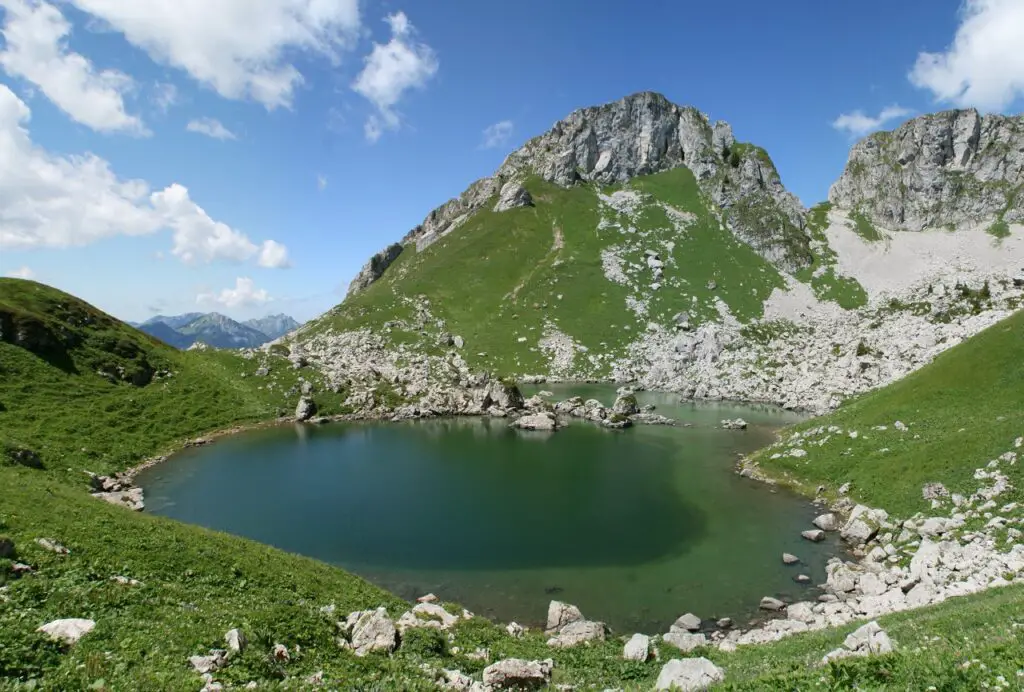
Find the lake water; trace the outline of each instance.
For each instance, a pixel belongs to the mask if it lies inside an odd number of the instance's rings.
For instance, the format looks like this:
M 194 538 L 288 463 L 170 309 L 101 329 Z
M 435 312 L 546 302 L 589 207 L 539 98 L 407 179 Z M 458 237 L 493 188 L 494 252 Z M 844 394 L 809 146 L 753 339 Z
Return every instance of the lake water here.
M 397 423 L 342 423 L 323 426 L 285 426 L 239 434 L 206 447 L 187 450 L 138 476 L 146 493 L 147 511 L 247 537 L 343 567 L 409 600 L 430 591 L 497 620 L 540 624 L 552 597 L 579 605 L 588 618 L 605 620 L 617 631 L 663 632 L 678 615 L 691 611 L 705 618 L 731 616 L 743 623 L 764 595 L 806 597 L 810 588 L 793 582 L 793 575 L 806 572 L 816 584 L 825 581 L 824 562 L 839 550 L 833 539 L 817 545 L 801 539 L 816 509 L 801 498 L 737 476 L 732 469 L 738 455 L 769 444 L 778 428 L 798 418 L 775 408 L 722 404 L 683 404 L 670 394 L 640 393 L 640 402 L 657 404 L 657 411 L 693 427 L 641 426 L 614 432 L 577 420 L 555 434 L 511 431 L 503 419 L 451 419 Z M 560 398 L 575 393 L 612 403 L 615 389 L 604 386 L 550 387 Z M 751 425 L 745 432 L 718 429 L 721 418 L 744 417 Z M 783 551 L 797 554 L 805 563 L 789 568 L 780 562 Z

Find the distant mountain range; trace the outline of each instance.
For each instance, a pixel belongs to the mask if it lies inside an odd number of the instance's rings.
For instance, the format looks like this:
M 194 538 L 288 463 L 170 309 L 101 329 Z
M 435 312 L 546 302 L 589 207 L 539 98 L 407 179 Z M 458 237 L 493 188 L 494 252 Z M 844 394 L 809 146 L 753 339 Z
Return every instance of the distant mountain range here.
M 140 324 L 132 325 L 178 349 L 186 349 L 197 341 L 218 348 L 253 348 L 273 340 L 297 328 L 301 324 L 289 316 L 281 314 L 239 322 L 218 313 L 188 313 L 174 316 L 157 315 Z

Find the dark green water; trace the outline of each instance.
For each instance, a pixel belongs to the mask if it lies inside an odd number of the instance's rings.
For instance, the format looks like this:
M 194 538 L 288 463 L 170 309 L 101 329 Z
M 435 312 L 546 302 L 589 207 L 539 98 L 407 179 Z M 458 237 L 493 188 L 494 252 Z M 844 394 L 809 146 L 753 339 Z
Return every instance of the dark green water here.
M 731 469 L 737 455 L 770 442 L 775 429 L 796 417 L 775 409 L 726 405 L 673 403 L 675 397 L 646 393 L 640 403 L 657 403 L 659 413 L 693 424 L 691 428 L 640 426 L 624 431 L 608 431 L 580 421 L 554 434 L 513 432 L 502 419 L 452 419 L 392 424 L 371 423 L 281 427 L 237 435 L 207 447 L 186 451 L 139 476 L 150 512 L 240 535 L 345 567 L 406 598 L 432 591 L 488 616 L 531 624 L 543 621 L 548 600 L 556 598 L 578 604 L 588 617 L 605 620 L 616 629 L 658 632 L 687 610 L 705 617 L 752 615 L 762 595 L 806 593 L 791 577 L 802 571 L 823 582 L 825 560 L 838 549 L 832 543 L 813 545 L 798 536 L 816 512 L 807 501 L 736 476 Z M 614 388 L 573 386 L 571 392 L 612 402 Z M 739 416 L 752 424 L 746 432 L 717 430 L 719 419 Z M 782 551 L 797 553 L 807 564 L 794 568 L 780 563 Z

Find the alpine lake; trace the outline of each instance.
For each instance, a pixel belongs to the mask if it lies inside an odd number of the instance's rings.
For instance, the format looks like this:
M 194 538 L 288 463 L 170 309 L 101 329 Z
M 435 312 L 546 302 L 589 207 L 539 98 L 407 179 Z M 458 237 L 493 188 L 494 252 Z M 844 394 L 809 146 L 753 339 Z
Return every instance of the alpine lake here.
M 825 561 L 842 551 L 835 536 L 814 544 L 799 536 L 821 510 L 795 494 L 738 476 L 733 470 L 738 457 L 771 443 L 780 427 L 800 421 L 800 415 L 769 406 L 680 402 L 677 395 L 639 391 L 638 401 L 679 422 L 677 427 L 641 425 L 611 431 L 575 418 L 555 434 L 512 430 L 503 418 L 470 418 L 277 426 L 238 434 L 204 447 L 190 448 L 139 474 L 149 512 L 245 537 L 342 567 L 408 600 L 430 592 L 490 618 L 542 626 L 550 599 L 575 603 L 588 618 L 605 621 L 617 632 L 663 632 L 682 613 L 693 612 L 704 618 L 733 617 L 740 626 L 756 616 L 761 597 L 813 598 L 815 585 L 825 581 Z M 616 395 L 613 385 L 548 385 L 523 388 L 526 397 L 544 388 L 555 393 L 552 402 L 576 394 L 611 405 Z M 720 420 L 741 417 L 749 423 L 747 430 L 722 430 Z M 784 566 L 782 552 L 798 555 L 802 563 Z M 809 586 L 793 580 L 800 573 L 812 577 Z

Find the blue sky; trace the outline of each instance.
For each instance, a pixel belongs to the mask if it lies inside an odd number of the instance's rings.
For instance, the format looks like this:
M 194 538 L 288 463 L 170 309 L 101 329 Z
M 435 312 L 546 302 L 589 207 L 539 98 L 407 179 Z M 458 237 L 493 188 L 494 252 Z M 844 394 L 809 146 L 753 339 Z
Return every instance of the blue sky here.
M 341 0 L 260 0 L 0 0 L 0 274 L 30 276 L 73 293 L 124 319 L 141 320 L 153 314 L 213 309 L 241 318 L 282 311 L 307 320 L 340 301 L 348 282 L 371 253 L 399 238 L 435 207 L 496 168 L 509 151 L 577 108 L 607 102 L 640 90 L 655 90 L 731 123 L 738 138 L 767 148 L 787 184 L 807 205 L 824 199 L 857 136 L 918 113 L 959 106 L 1017 113 L 1024 86 L 1024 2 L 1017 0 L 916 0 L 833 3 L 818 0 L 620 3 L 609 0 L 522 0 L 518 3 Z

